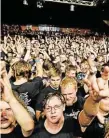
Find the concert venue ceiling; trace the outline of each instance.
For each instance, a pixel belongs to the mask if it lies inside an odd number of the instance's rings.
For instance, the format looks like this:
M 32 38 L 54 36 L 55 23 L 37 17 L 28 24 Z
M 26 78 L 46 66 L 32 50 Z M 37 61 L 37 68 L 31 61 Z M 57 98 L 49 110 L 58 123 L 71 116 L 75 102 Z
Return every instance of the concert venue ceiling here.
M 34 25 L 43 24 L 52 24 L 56 26 L 65 26 L 70 27 L 91 28 L 95 29 L 98 28 L 105 29 L 107 30 L 108 25 L 104 22 L 102 21 L 104 20 L 108 21 L 109 19 L 109 0 L 89 0 L 85 1 L 81 0 L 37 0 L 2 0 L 1 2 L 1 6 L 2 12 L 1 10 L 2 23 L 15 24 L 36 24 Z

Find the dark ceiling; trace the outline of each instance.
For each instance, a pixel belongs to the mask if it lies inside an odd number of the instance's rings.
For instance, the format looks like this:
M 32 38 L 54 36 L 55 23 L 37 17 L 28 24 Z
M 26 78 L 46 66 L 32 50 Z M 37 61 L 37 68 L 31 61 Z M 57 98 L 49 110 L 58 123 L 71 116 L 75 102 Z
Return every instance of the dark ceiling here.
M 2 0 L 1 2 L 2 6 L 2 10 L 1 14 L 2 19 L 2 23 L 15 24 L 36 24 L 34 25 L 43 24 L 53 24 L 57 26 L 66 26 L 71 27 L 69 26 L 75 27 L 88 28 L 92 28 L 96 29 L 99 28 L 108 30 L 107 29 L 107 25 L 103 23 L 103 20 L 109 20 L 109 4 L 108 2 L 102 5 L 102 3 L 98 3 L 98 6 L 94 7 L 90 7 L 84 6 L 74 5 L 74 11 L 70 11 L 70 5 L 68 4 L 64 4 L 47 2 L 43 2 L 43 8 L 37 8 L 36 0 L 28 0 L 29 5 L 27 6 L 23 5 L 23 0 Z

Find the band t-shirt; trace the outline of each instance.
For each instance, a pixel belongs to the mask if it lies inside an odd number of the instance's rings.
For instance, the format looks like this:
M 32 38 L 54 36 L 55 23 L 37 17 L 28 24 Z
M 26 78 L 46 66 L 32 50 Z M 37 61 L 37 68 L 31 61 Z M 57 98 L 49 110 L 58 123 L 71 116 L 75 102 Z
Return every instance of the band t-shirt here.
M 42 88 L 43 83 L 42 82 L 42 78 L 38 77 L 35 77 L 33 80 L 26 82 L 20 85 L 14 85 L 12 81 L 11 82 L 12 89 L 16 91 L 20 95 L 21 99 L 23 99 L 26 104 L 34 108 L 35 108 L 36 98 Z M 28 96 L 28 100 L 27 98 Z
M 48 132 L 44 126 L 44 120 L 40 122 L 40 124 L 35 130 L 32 136 L 30 137 L 33 138 L 81 138 L 81 131 L 80 126 L 78 120 L 73 119 L 75 118 L 69 117 L 65 117 L 64 124 L 61 130 L 56 134 L 52 134 Z
M 84 98 L 85 97 L 87 93 L 85 91 L 84 86 L 79 86 L 80 84 L 78 82 L 78 88 L 77 95 L 83 97 Z
M 13 131 L 11 133 L 7 134 L 1 134 L 1 138 L 24 138 L 24 136 L 22 134 L 21 128 L 18 124 Z
M 71 117 L 71 116 L 76 119 L 77 119 L 79 112 L 83 109 L 84 101 L 85 101 L 83 97 L 79 96 L 77 96 L 77 101 L 71 106 L 66 106 L 64 113 L 66 117 L 67 116 Z

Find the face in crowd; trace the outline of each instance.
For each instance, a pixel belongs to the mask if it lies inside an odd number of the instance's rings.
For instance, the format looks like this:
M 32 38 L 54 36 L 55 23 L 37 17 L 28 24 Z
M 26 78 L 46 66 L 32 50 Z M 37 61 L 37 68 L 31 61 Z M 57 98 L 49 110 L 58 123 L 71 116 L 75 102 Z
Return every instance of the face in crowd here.
M 76 67 L 72 65 L 68 65 L 66 68 L 66 76 L 71 78 L 75 78 L 76 76 Z
M 109 80 L 109 65 L 105 65 L 107 66 L 104 66 L 103 70 L 101 71 L 101 75 L 104 79 Z
M 92 52 L 90 55 L 90 58 L 94 61 L 95 60 L 95 56 Z
M 88 69 L 89 71 L 89 66 L 87 62 L 83 62 L 82 64 L 81 62 L 81 70 L 83 73 L 87 73 Z
M 76 80 L 75 80 L 71 78 L 64 78 L 66 79 L 62 81 L 61 86 L 61 92 L 63 95 L 65 99 L 67 107 L 68 106 L 72 106 L 75 101 L 76 101 L 77 97 L 76 95 L 77 91 L 77 85 Z
M 61 101 L 59 97 L 55 96 L 54 96 L 50 98 L 49 98 L 46 103 L 44 110 L 44 112 L 48 121 L 53 124 L 57 124 L 61 119 L 63 116 L 63 112 L 65 109 L 64 103 Z
M 61 72 L 65 72 L 66 65 L 64 64 L 66 63 L 60 63 L 61 68 L 60 66 L 60 68 Z
M 13 126 L 14 124 L 15 126 L 15 120 L 14 115 L 12 111 L 10 106 L 9 105 L 9 104 L 4 101 L 0 101 L 0 122 L 1 126 L 0 124 L 0 129 L 7 129 Z
M 76 77 L 76 70 L 70 70 L 70 71 L 65 74 L 69 77 L 74 78 Z
M 58 89 L 60 85 L 61 79 L 61 77 L 59 76 L 54 76 L 56 77 L 51 76 L 50 81 L 50 85 L 54 88 Z

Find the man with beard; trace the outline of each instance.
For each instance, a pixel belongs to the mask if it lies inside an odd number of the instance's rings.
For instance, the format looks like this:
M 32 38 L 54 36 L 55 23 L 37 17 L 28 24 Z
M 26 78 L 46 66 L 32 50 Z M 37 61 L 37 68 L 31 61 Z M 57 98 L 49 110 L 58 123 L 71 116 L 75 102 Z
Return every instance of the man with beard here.
M 84 97 L 83 99 L 82 97 L 77 95 L 78 88 L 77 87 L 77 83 L 75 79 L 73 78 L 66 77 L 62 80 L 61 85 L 61 92 L 63 95 L 65 99 L 66 103 L 65 111 L 64 112 L 66 116 L 71 116 L 76 119 L 77 119 L 77 117 L 79 113 L 83 108 L 84 101 Z

